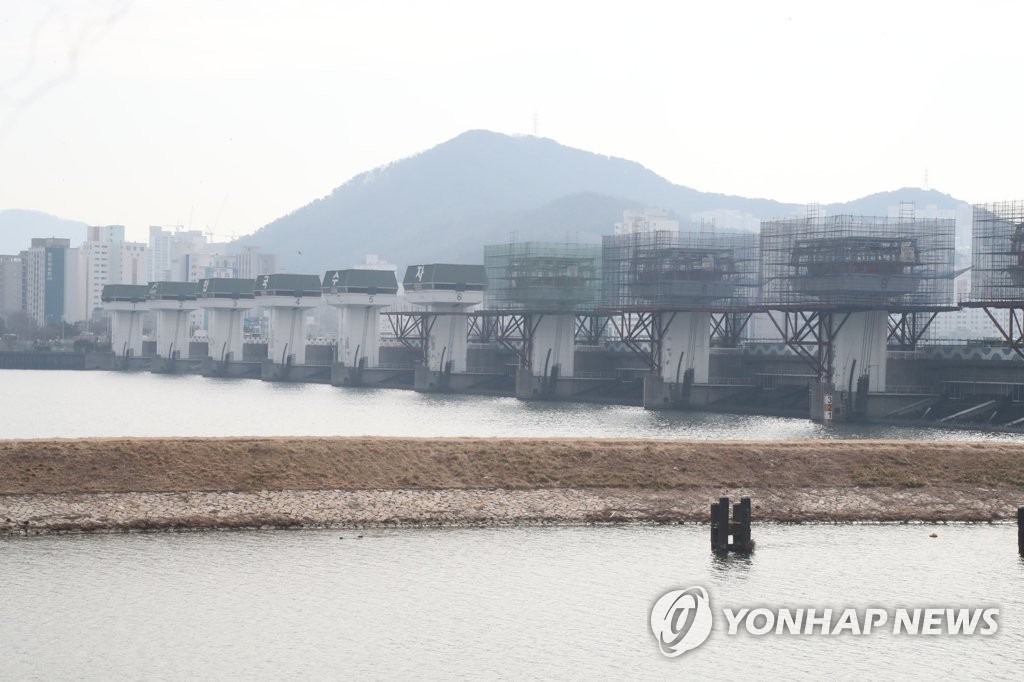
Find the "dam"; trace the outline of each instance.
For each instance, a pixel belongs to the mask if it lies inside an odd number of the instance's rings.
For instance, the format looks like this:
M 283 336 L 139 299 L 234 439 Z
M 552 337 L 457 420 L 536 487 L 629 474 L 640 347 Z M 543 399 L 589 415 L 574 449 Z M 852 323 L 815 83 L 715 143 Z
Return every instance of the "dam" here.
M 651 230 L 605 236 L 600 244 L 514 242 L 485 246 L 483 263 L 424 263 L 408 266 L 400 282 L 395 273 L 342 267 L 322 274 L 267 274 L 252 280 L 210 279 L 104 287 L 102 301 L 110 320 L 111 351 L 56 362 L 43 352 L 0 353 L 0 368 L 57 367 L 202 374 L 216 376 L 516 397 L 522 400 L 565 400 L 642 406 L 657 410 L 697 410 L 802 417 L 818 421 L 874 421 L 1013 430 L 1024 427 L 1024 270 L 1024 206 L 1019 201 L 976 206 L 972 299 L 954 301 L 953 219 L 920 219 L 912 209 L 889 217 L 808 215 L 763 222 L 759 234 L 706 230 Z M 936 317 L 970 307 L 984 308 L 1004 338 L 942 343 L 925 338 Z M 317 322 L 328 309 L 335 315 L 326 332 Z

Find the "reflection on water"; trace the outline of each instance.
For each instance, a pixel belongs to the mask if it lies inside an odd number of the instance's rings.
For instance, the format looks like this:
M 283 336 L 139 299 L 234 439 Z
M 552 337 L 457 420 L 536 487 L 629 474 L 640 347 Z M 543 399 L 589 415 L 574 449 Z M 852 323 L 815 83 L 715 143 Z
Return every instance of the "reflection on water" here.
M 4 678 L 278 679 L 283 678 L 505 678 L 608 679 L 731 677 L 873 678 L 1008 677 L 1016 675 L 1024 640 L 1024 566 L 1016 555 L 1016 530 L 1012 525 L 976 526 L 756 526 L 757 551 L 750 557 L 715 558 L 710 552 L 706 526 L 371 531 L 363 538 L 321 531 L 172 534 L 12 539 L 0 542 Z M 879 631 L 869 637 L 727 636 L 721 608 L 1000 607 L 999 633 L 990 637 L 907 637 Z M 667 590 L 700 585 L 708 589 L 716 621 L 709 641 L 678 659 L 663 659 L 646 623 L 650 606 Z
M 802 419 L 682 412 L 655 412 L 627 406 L 525 402 L 510 398 L 422 394 L 404 390 L 339 388 L 326 385 L 269 383 L 251 380 L 209 379 L 193 375 L 169 376 L 144 373 L 2 371 L 0 438 L 115 436 L 346 435 L 528 437 L 638 437 L 692 439 L 891 438 L 977 440 L 1024 440 L 1024 436 L 902 427 L 853 425 L 830 428 Z

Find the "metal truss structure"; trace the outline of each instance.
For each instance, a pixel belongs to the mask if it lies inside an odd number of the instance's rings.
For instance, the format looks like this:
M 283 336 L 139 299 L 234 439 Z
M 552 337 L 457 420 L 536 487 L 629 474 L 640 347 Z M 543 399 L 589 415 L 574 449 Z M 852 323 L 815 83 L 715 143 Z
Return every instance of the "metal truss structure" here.
M 712 312 L 711 317 L 711 344 L 722 347 L 733 348 L 738 347 L 743 338 L 744 332 L 752 316 L 752 312 Z
M 938 311 L 920 312 L 913 312 L 901 311 L 888 313 L 888 323 L 887 346 L 892 349 L 903 350 L 916 350 L 919 342 L 937 316 Z
M 814 311 L 778 311 L 768 310 L 768 317 L 779 332 L 787 346 L 806 362 L 820 379 L 832 383 L 833 364 L 834 340 L 849 316 L 850 312 Z

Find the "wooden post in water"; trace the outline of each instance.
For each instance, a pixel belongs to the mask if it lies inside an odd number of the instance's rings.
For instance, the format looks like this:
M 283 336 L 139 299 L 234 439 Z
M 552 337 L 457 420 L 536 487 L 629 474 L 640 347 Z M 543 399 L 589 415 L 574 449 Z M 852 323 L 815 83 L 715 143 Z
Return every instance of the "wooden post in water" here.
M 729 497 L 721 497 L 718 503 L 711 504 L 711 544 L 713 552 L 721 554 L 727 553 L 729 548 Z
M 709 526 L 711 547 L 712 551 L 716 553 L 720 551 L 718 544 L 718 528 L 717 524 L 718 510 L 718 503 L 712 503 L 710 506 L 710 522 Z
M 740 502 L 732 506 L 732 522 L 730 522 L 730 506 L 728 497 L 721 497 L 718 502 L 711 505 L 710 525 L 711 547 L 716 554 L 725 554 L 729 551 L 741 553 L 750 553 L 753 548 L 753 542 L 751 538 L 751 501 L 749 497 L 742 497 Z
M 1024 506 L 1018 508 L 1017 512 L 1018 534 L 1018 544 L 1019 554 L 1024 558 Z
M 751 529 L 751 501 L 749 497 L 743 497 L 740 502 L 733 506 L 733 521 L 730 525 L 734 542 L 728 546 L 733 552 L 748 553 L 752 550 Z

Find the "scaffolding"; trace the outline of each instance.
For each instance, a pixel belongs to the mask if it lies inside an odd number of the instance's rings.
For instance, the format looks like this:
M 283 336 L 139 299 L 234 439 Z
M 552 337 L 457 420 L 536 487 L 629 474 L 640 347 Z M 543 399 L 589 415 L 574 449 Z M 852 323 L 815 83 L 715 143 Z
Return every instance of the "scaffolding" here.
M 908 211 L 901 210 L 900 216 L 887 218 L 844 215 L 824 216 L 813 210 L 805 217 L 762 222 L 760 238 L 762 305 L 780 309 L 920 310 L 953 307 L 954 249 L 955 219 L 916 219 L 912 208 Z
M 484 257 L 487 277 L 489 284 L 484 301 L 486 309 L 569 313 L 593 310 L 600 296 L 601 274 L 601 246 L 594 244 L 556 243 L 542 242 L 515 242 L 507 244 L 485 246 Z
M 1024 201 L 1009 201 L 974 206 L 973 215 L 971 294 L 971 302 L 984 303 L 1024 303 Z
M 704 231 L 683 232 L 671 231 L 650 231 L 604 236 L 602 246 L 602 306 L 616 310 L 682 310 L 729 309 L 752 304 L 756 298 L 759 269 L 757 234 Z

